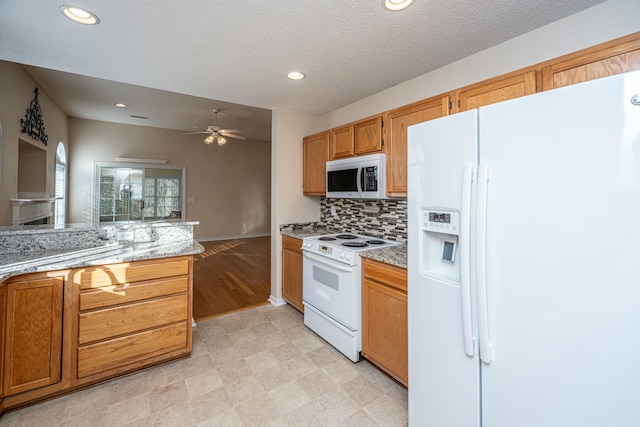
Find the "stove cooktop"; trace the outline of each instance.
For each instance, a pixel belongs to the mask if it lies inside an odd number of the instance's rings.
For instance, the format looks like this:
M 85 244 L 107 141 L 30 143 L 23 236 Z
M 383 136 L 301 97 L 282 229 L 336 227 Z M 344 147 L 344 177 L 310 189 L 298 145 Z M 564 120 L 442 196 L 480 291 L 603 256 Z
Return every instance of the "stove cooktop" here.
M 316 243 L 321 246 L 328 246 L 337 247 L 356 252 L 360 251 L 397 245 L 401 243 L 369 236 L 347 233 L 338 233 L 336 234 L 324 235 L 305 238 L 304 241 L 307 242 Z M 303 248 L 310 249 L 310 245 L 303 245 Z
M 402 244 L 401 243 L 369 236 L 360 235 L 351 233 L 338 233 L 333 234 L 309 237 L 303 239 L 302 249 L 307 252 L 319 255 L 323 257 L 351 265 L 358 265 L 360 257 L 358 253 L 368 250 L 393 246 Z

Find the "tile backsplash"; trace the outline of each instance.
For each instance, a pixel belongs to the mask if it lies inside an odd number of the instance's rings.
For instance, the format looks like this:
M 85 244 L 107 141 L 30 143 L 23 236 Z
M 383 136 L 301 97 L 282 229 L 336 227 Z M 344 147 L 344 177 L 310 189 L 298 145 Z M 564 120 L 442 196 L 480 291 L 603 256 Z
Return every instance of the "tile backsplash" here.
M 350 199 L 328 199 L 321 196 L 321 222 L 329 228 L 334 228 L 358 234 L 364 234 L 405 243 L 407 239 L 407 200 L 372 200 Z M 332 207 L 335 208 L 335 215 L 332 215 Z

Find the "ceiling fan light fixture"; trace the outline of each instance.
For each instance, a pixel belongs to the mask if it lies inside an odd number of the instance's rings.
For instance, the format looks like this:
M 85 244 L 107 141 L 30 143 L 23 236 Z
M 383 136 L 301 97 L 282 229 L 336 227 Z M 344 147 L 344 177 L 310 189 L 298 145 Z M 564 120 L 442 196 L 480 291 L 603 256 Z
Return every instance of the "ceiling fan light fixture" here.
M 305 74 L 301 72 L 297 71 L 292 71 L 287 74 L 287 78 L 291 79 L 292 80 L 300 80 L 305 78 Z
M 386 10 L 391 11 L 398 11 L 403 10 L 410 6 L 413 2 L 413 0 L 383 0 L 383 6 Z
M 212 144 L 214 142 L 215 138 L 214 134 L 210 135 L 204 139 L 204 143 L 208 145 Z
M 221 136 L 220 135 L 217 139 L 218 146 L 222 146 L 226 144 L 227 140 L 227 139 Z
M 75 22 L 87 25 L 97 25 L 100 21 L 98 17 L 94 13 L 83 8 L 76 6 L 68 5 L 64 5 L 60 7 L 60 11 L 68 18 Z

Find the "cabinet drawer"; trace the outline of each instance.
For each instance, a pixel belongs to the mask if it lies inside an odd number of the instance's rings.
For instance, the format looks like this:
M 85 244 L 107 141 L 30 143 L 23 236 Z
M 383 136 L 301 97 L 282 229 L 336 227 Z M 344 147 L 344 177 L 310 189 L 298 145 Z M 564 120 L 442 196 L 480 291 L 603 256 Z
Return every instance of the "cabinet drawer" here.
M 104 342 L 78 348 L 78 378 L 82 378 L 87 376 L 123 366 L 149 358 L 182 349 L 188 350 L 188 322 L 178 324 L 160 328 Z
M 82 291 L 80 294 L 80 311 L 117 305 L 157 297 L 186 292 L 189 290 L 189 280 L 188 276 L 183 276 L 162 280 L 109 286 Z
M 288 249 L 297 252 L 301 252 L 302 250 L 302 241 L 298 239 L 289 237 L 287 236 L 283 236 L 282 239 L 282 243 L 283 249 Z
M 156 262 L 151 263 L 137 262 L 133 264 L 127 263 L 96 267 L 83 270 L 80 274 L 80 289 L 87 289 L 128 283 L 158 279 L 174 276 L 185 275 L 189 273 L 189 259 L 179 259 L 160 263 Z
M 79 328 L 78 341 L 80 345 L 117 336 L 131 333 L 188 319 L 188 294 L 159 299 L 154 301 L 148 301 L 86 313 L 80 313 L 79 318 Z
M 407 272 L 406 268 L 399 267 L 384 263 L 368 259 L 363 259 L 363 276 L 374 280 L 386 285 L 407 292 Z

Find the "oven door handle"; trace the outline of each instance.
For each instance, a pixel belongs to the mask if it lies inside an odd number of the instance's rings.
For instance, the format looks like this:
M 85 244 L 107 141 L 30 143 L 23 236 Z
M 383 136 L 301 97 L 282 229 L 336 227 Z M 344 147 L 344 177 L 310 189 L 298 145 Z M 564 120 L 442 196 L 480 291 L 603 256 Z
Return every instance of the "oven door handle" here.
M 308 252 L 303 250 L 303 256 L 310 260 L 327 266 L 334 269 L 347 272 L 352 272 L 354 268 L 353 266 L 346 266 L 338 264 L 338 262 L 333 262 L 327 261 L 327 259 Z

